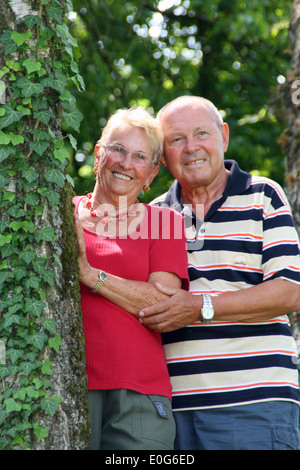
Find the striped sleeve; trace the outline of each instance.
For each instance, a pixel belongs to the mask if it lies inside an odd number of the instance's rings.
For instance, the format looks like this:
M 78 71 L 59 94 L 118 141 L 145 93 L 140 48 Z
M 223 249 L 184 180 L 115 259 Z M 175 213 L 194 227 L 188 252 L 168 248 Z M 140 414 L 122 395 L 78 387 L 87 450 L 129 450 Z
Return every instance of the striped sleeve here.
M 270 180 L 261 180 L 258 178 L 253 178 L 253 186 L 264 184 L 264 190 L 263 237 L 262 257 L 263 281 L 279 278 L 285 279 L 300 284 L 300 253 L 299 238 L 296 231 L 288 201 L 282 188 L 276 183 Z

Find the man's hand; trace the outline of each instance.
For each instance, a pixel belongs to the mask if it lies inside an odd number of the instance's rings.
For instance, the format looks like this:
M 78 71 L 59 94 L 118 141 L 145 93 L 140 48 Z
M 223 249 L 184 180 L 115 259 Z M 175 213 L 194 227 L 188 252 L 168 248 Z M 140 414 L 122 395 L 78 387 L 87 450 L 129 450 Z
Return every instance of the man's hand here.
M 143 309 L 139 313 L 140 322 L 146 326 L 158 332 L 166 332 L 176 330 L 192 323 L 200 319 L 200 311 L 202 304 L 202 296 L 195 296 L 182 289 L 179 289 L 164 287 L 160 284 L 156 283 L 155 286 L 160 292 L 169 296 L 169 298 L 154 305 Z

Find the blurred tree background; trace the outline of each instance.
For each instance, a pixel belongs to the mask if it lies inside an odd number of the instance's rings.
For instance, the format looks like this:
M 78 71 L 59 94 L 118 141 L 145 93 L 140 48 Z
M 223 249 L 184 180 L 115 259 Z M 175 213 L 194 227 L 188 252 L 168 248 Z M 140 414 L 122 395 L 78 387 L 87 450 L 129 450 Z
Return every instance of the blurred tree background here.
M 74 178 L 76 194 L 83 194 L 91 190 L 94 184 L 93 163 L 93 148 L 109 115 L 117 109 L 137 104 L 142 105 L 155 115 L 163 105 L 172 99 L 183 94 L 200 95 L 212 100 L 221 111 L 225 120 L 229 123 L 231 136 L 230 146 L 226 158 L 235 158 L 243 169 L 270 177 L 284 185 L 284 158 L 278 142 L 283 129 L 271 104 L 272 97 L 283 83 L 290 64 L 288 29 L 292 11 L 292 0 L 168 0 L 154 1 L 132 0 L 73 0 L 73 10 L 68 13 L 71 31 L 78 42 L 80 54 L 79 67 L 85 82 L 85 92 L 80 92 L 74 87 L 78 110 L 82 113 L 83 119 L 77 137 L 77 151 L 72 157 L 69 174 Z M 147 202 L 168 189 L 172 182 L 172 177 L 163 166 L 149 193 L 140 195 L 140 200 Z

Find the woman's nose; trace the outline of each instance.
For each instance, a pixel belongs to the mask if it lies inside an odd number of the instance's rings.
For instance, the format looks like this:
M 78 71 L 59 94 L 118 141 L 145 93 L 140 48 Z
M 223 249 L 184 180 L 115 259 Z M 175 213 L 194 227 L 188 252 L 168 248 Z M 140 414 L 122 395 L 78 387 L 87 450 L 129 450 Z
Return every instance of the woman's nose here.
M 131 152 L 127 152 L 125 156 L 124 154 L 120 160 L 119 164 L 124 168 L 128 168 L 132 167 L 132 165 Z

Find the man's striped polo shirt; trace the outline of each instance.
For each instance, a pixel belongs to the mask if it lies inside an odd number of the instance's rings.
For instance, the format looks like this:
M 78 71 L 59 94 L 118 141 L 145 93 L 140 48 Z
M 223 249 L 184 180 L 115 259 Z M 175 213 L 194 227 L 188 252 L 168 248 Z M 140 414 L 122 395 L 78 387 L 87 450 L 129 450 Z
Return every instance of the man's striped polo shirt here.
M 230 173 L 226 188 L 221 198 L 215 202 L 203 220 L 197 220 L 181 202 L 181 186 L 176 180 L 167 192 L 152 203 L 172 207 L 185 215 L 190 283 L 190 292 L 197 296 L 202 293 L 219 294 L 247 288 L 275 278 L 285 279 L 300 285 L 300 252 L 299 241 L 286 196 L 278 184 L 266 178 L 253 176 L 241 170 L 235 161 L 226 160 L 225 164 Z M 181 329 L 163 335 L 166 356 L 173 389 L 173 408 L 177 410 L 194 409 L 229 406 L 271 400 L 285 400 L 299 403 L 298 370 L 298 354 L 296 344 L 291 332 L 288 316 L 284 315 L 270 320 L 251 323 L 214 321 L 209 324 L 196 322 Z

